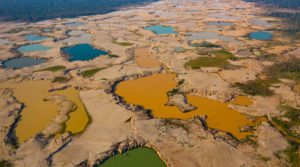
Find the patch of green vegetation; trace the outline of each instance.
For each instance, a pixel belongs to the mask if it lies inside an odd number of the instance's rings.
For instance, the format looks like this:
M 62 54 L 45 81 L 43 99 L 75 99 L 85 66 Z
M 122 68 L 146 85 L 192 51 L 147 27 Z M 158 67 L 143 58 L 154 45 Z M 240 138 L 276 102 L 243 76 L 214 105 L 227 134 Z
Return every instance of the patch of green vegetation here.
M 170 96 L 174 95 L 178 93 L 179 93 L 179 89 L 177 88 L 173 88 L 175 89 L 170 90 L 167 94 Z
M 94 76 L 96 73 L 104 69 L 105 68 L 95 68 L 93 69 L 87 70 L 82 72 L 81 75 L 86 78 Z
M 0 167 L 12 167 L 12 164 L 8 161 L 4 160 L 0 160 Z
M 223 50 L 219 50 L 213 51 L 211 53 L 218 57 L 220 57 L 232 60 L 238 60 L 238 58 L 232 54 L 232 53 L 222 49 Z
M 120 56 L 113 54 L 108 54 L 108 56 L 107 54 L 108 58 L 118 58 Z
M 292 167 L 300 167 L 300 162 L 299 147 L 299 143 L 294 142 L 290 142 L 290 145 L 289 146 L 284 152 L 286 155 L 288 159 L 288 160 Z
M 191 46 L 196 47 L 200 47 L 215 48 L 220 48 L 220 45 L 214 44 L 209 42 L 203 41 L 205 42 L 191 44 Z
M 217 51 L 213 51 L 210 53 L 216 56 L 214 57 L 199 57 L 195 59 L 191 60 L 185 64 L 185 67 L 188 68 L 195 69 L 199 69 L 202 67 L 215 67 L 224 68 L 228 68 L 234 66 L 229 63 L 228 59 L 233 60 L 237 60 L 237 57 L 236 57 L 231 53 L 227 51 L 223 50 L 215 50 Z
M 214 58 L 206 57 L 198 57 L 197 59 L 191 60 L 185 64 L 185 67 L 188 68 L 188 67 L 192 69 L 200 69 L 202 67 L 217 67 L 224 68 L 230 64 L 226 59 L 218 57 L 212 57 Z
M 10 34 L 14 33 L 18 33 L 24 31 L 25 29 L 26 28 L 18 27 L 20 28 L 15 28 L 8 31 L 6 33 Z
M 290 79 L 296 81 L 300 81 L 300 59 L 295 58 L 291 58 L 291 59 L 282 62 L 276 63 L 270 67 L 266 70 L 268 76 L 275 78 L 279 78 Z
M 272 119 L 272 123 L 284 134 L 288 137 L 296 139 L 300 141 L 300 134 L 295 133 L 292 131 L 293 127 L 297 127 L 300 126 L 300 109 L 298 109 L 285 105 L 284 105 L 280 107 L 281 111 L 283 111 L 284 112 L 282 116 L 278 117 L 273 117 Z M 287 120 L 283 120 L 282 117 L 285 118 L 289 119 Z
M 54 66 L 39 70 L 35 71 L 38 72 L 43 71 L 47 71 L 56 72 L 57 71 L 66 69 L 66 67 L 64 66 L 58 65 L 60 66 Z
M 275 93 L 273 91 L 269 89 L 270 85 L 276 81 L 270 80 L 262 80 L 258 79 L 258 80 L 251 81 L 247 83 L 236 83 L 234 86 L 238 87 L 246 94 L 254 96 L 256 95 L 265 96 L 271 96 Z
M 118 41 L 114 39 L 113 41 L 112 39 L 112 43 L 122 46 L 132 46 L 133 44 L 134 43 L 124 42 L 118 42 Z
M 68 80 L 68 78 L 62 76 L 58 76 L 54 78 L 52 82 L 57 82 L 61 83 L 69 81 Z
M 252 137 L 254 136 L 248 135 L 243 139 L 243 142 L 248 143 L 255 147 L 258 147 L 258 142 Z
M 287 148 L 283 153 L 285 154 L 288 159 L 289 162 L 292 167 L 300 167 L 300 156 L 299 152 L 300 134 L 296 132 L 293 131 L 294 128 L 298 128 L 300 125 L 300 109 L 297 109 L 287 105 L 283 105 L 279 107 L 283 113 L 281 116 L 275 117 L 272 118 L 271 123 L 273 125 L 285 136 L 286 136 L 289 142 L 289 146 Z M 278 152 L 278 157 L 282 158 L 281 157 L 280 154 Z
M 179 127 L 183 129 L 188 132 L 189 132 L 189 127 L 184 123 L 178 120 L 174 119 L 163 119 L 162 122 L 164 125 L 169 126 Z
M 184 79 L 181 79 L 178 83 L 179 86 L 183 84 L 185 81 Z

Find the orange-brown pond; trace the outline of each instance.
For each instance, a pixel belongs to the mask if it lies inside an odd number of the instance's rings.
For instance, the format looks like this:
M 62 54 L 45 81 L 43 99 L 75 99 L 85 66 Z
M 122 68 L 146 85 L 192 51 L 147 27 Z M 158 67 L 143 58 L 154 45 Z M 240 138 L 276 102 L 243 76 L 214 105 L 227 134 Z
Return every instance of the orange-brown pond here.
M 241 106 L 248 106 L 253 104 L 253 101 L 249 98 L 246 96 L 238 96 L 232 101 L 232 105 L 233 104 Z
M 81 101 L 79 94 L 79 91 L 73 88 L 67 88 L 69 89 L 56 91 L 53 93 L 63 95 L 69 100 L 75 103 L 76 104 L 76 108 L 73 112 L 69 113 L 69 118 L 66 122 L 66 127 L 65 131 L 69 131 L 74 134 L 82 132 L 86 127 L 88 125 L 89 119 L 88 113 L 86 112 L 85 107 Z
M 33 136 L 38 132 L 46 128 L 47 125 L 54 119 L 57 114 L 57 106 L 53 103 L 49 101 L 42 100 L 49 95 L 48 89 L 50 86 L 51 82 L 46 80 L 42 81 L 25 81 L 17 83 L 12 80 L 8 80 L 10 81 L 5 82 L 0 85 L 0 88 L 12 88 L 15 96 L 17 100 L 21 102 L 25 105 L 22 111 L 21 116 L 21 120 L 19 121 L 15 130 L 19 142 L 21 143 Z
M 58 114 L 57 105 L 50 101 L 45 101 L 44 99 L 52 94 L 61 94 L 67 97 L 67 99 L 74 102 L 77 106 L 76 110 L 71 113 L 69 118 L 66 123 L 66 130 L 74 133 L 78 133 L 82 131 L 86 126 L 88 122 L 88 117 L 85 109 L 79 97 L 79 91 L 72 88 L 67 89 L 53 92 L 48 92 L 51 82 L 47 80 L 32 81 L 28 81 L 16 82 L 12 80 L 0 83 L 0 88 L 9 88 L 13 89 L 14 95 L 19 101 L 25 105 L 25 106 L 21 113 L 21 119 L 18 123 L 15 131 L 18 138 L 18 142 L 21 143 L 27 140 L 32 137 L 37 133 L 45 129 L 47 126 Z
M 160 66 L 162 64 L 159 61 L 152 57 L 151 56 L 149 49 L 150 48 L 136 48 L 135 51 L 135 61 L 139 66 L 147 68 L 156 67 Z
M 189 103 L 197 107 L 197 109 L 193 111 L 186 113 L 181 112 L 177 107 L 173 106 L 168 106 L 164 105 L 168 102 L 167 92 L 171 90 L 176 87 L 175 74 L 155 74 L 153 75 L 133 80 L 124 81 L 118 84 L 116 88 L 116 94 L 123 97 L 126 102 L 137 105 L 141 105 L 147 109 L 151 109 L 153 116 L 159 118 L 170 118 L 187 119 L 192 118 L 197 115 L 207 115 L 208 119 L 207 120 L 208 126 L 211 128 L 218 129 L 227 132 L 229 132 L 239 139 L 245 138 L 251 132 L 240 132 L 240 127 L 243 126 L 252 124 L 253 123 L 237 111 L 229 108 L 227 103 L 223 103 L 219 101 L 192 95 L 186 95 Z

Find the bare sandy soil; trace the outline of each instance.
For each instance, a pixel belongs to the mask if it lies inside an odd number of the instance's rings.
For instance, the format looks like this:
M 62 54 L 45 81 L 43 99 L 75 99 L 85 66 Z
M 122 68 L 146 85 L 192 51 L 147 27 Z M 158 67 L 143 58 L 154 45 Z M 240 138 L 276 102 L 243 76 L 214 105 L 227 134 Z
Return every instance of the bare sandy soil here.
M 232 84 L 238 83 L 245 83 L 258 79 L 265 69 L 274 63 L 270 60 L 262 60 L 258 58 L 264 52 L 276 57 L 288 55 L 300 58 L 300 50 L 297 45 L 291 43 L 275 34 L 272 41 L 250 40 L 247 35 L 253 31 L 268 30 L 279 25 L 280 20 L 262 15 L 266 11 L 253 3 L 249 3 L 239 0 L 163 0 L 145 6 L 126 9 L 102 15 L 84 16 L 76 18 L 47 20 L 36 23 L 16 23 L 10 22 L 0 23 L 0 39 L 7 39 L 7 43 L 0 44 L 0 62 L 16 57 L 22 56 L 47 59 L 47 62 L 35 66 L 18 69 L 9 69 L 0 67 L 0 85 L 10 79 L 19 82 L 23 80 L 53 80 L 58 77 L 67 77 L 67 82 L 52 82 L 49 91 L 57 90 L 72 87 L 80 90 L 80 98 L 90 117 L 90 122 L 85 131 L 75 135 L 65 132 L 59 134 L 48 131 L 43 131 L 16 147 L 16 138 L 14 130 L 22 109 L 22 104 L 15 96 L 12 89 L 0 89 L 0 160 L 7 160 L 17 167 L 49 166 L 66 167 L 79 165 L 84 166 L 90 166 L 101 163 L 107 158 L 113 156 L 115 151 L 120 152 L 140 146 L 153 147 L 169 167 L 216 167 L 289 166 L 287 157 L 283 153 L 288 146 L 288 139 L 267 121 L 257 124 L 253 131 L 254 137 L 248 141 L 240 141 L 225 132 L 206 128 L 203 124 L 203 119 L 198 117 L 185 120 L 152 118 L 142 109 L 131 104 L 126 104 L 114 94 L 115 83 L 123 80 L 134 79 L 156 73 L 177 73 L 176 81 L 184 80 L 183 84 L 179 86 L 181 92 L 226 102 L 231 101 L 236 97 L 245 94 Z M 281 114 L 278 105 L 287 104 L 296 108 L 300 107 L 299 83 L 290 80 L 286 80 L 270 86 L 275 95 L 269 97 L 248 95 L 254 103 L 247 106 L 229 105 L 250 119 L 262 116 L 270 118 Z M 229 60 L 229 64 L 237 68 L 208 67 L 195 70 L 186 68 L 184 63 L 207 54 L 201 53 L 192 45 L 205 41 L 218 45 L 236 56 L 239 60 Z M 107 51 L 111 53 L 88 61 L 79 61 L 69 62 L 65 54 L 61 53 L 61 48 L 79 43 L 90 43 L 93 47 Z M 161 25 L 173 27 L 178 34 L 158 35 L 143 28 L 151 25 Z M 37 43 L 52 48 L 48 50 L 22 53 L 17 50 L 20 46 Z M 26 41 L 25 34 L 40 34 L 48 36 L 46 40 L 35 42 Z M 65 66 L 63 70 L 53 71 L 37 71 L 54 66 Z M 230 26 L 219 26 L 209 25 L 208 22 L 231 22 Z M 83 26 L 66 26 L 66 22 L 85 22 Z M 92 76 L 84 77 L 84 72 L 93 69 L 99 69 Z M 202 52 L 214 50 L 216 48 L 200 48 Z M 24 28 L 13 33 L 7 33 L 17 27 Z M 137 60 L 137 54 L 146 54 L 141 59 Z M 51 28 L 51 32 L 43 32 L 43 28 Z M 255 18 L 266 22 L 253 22 Z M 73 31 L 76 35 L 70 35 L 69 31 Z M 184 51 L 175 51 L 180 47 Z M 283 47 L 280 43 L 287 43 Z

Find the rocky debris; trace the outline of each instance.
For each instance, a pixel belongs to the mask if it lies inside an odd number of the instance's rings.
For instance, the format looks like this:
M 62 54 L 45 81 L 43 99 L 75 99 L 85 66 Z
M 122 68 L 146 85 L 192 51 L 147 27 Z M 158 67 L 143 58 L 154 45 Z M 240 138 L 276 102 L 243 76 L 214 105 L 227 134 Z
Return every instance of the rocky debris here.
M 10 89 L 0 89 L 0 140 L 1 144 L 0 155 L 1 159 L 7 159 L 7 160 L 11 159 L 11 156 L 15 155 L 15 150 L 14 148 L 18 146 L 17 142 L 17 138 L 15 134 L 15 127 L 20 117 L 20 114 L 22 110 L 23 106 L 20 102 L 19 103 L 13 95 L 13 91 Z
M 237 53 L 239 56 L 244 57 L 251 57 L 252 55 L 251 49 L 245 49 L 241 50 L 238 50 Z
M 49 155 L 48 153 L 47 162 L 48 166 L 51 166 L 52 162 L 52 157 L 57 153 L 67 146 L 72 140 L 72 136 L 70 132 L 65 132 L 65 133 L 58 137 L 53 140 L 50 141 L 48 147 L 47 146 L 47 151 L 51 153 Z
M 238 140 L 237 141 L 235 137 L 228 133 L 216 130 L 211 129 L 208 131 L 212 131 L 210 132 L 214 135 L 214 139 L 220 141 L 222 141 L 232 146 L 233 147 L 237 147 L 240 142 Z
M 15 129 L 16 125 L 20 118 L 20 114 L 22 109 L 23 109 L 23 104 L 19 103 L 13 95 L 13 91 L 10 89 L 0 89 L 0 99 L 1 103 L 0 106 L 1 110 L 0 114 L 1 124 L 0 122 L 1 128 L 1 137 L 0 141 L 2 138 L 5 142 L 5 143 L 9 144 L 13 146 L 17 146 L 17 138 L 15 135 Z
M 69 85 L 68 85 L 64 83 L 57 83 L 55 84 L 51 84 L 51 89 L 50 87 L 49 92 L 52 92 L 53 91 L 66 89 Z
M 200 90 L 196 89 L 189 89 L 185 87 L 184 86 L 184 90 L 185 94 L 195 94 L 200 96 L 207 97 L 218 100 L 223 102 L 227 102 L 231 100 L 235 97 L 234 93 L 229 94 L 225 94 L 215 91 Z
M 190 104 L 189 104 L 184 94 L 175 94 L 173 95 L 169 95 L 169 100 L 167 104 L 165 105 L 172 106 L 176 106 L 180 111 L 185 113 L 186 112 L 192 111 L 198 108 L 194 106 Z
M 254 131 L 255 127 L 254 129 L 254 126 L 247 125 L 245 126 L 241 126 L 240 128 L 240 132 L 249 132 Z

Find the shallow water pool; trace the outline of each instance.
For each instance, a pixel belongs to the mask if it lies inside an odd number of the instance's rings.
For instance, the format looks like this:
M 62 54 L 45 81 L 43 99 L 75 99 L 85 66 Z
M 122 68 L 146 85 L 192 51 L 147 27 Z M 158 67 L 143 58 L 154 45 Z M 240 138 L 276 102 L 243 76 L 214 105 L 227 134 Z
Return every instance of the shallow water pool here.
M 44 40 L 48 38 L 47 36 L 41 36 L 37 34 L 28 34 L 30 35 L 25 35 L 25 39 L 28 41 L 33 41 L 31 42 L 36 41 L 40 41 Z
M 29 67 L 40 64 L 46 62 L 46 60 L 44 59 L 38 59 L 27 57 L 20 57 L 16 58 L 10 59 L 6 61 L 5 61 L 2 63 L 5 68 L 12 68 L 16 69 L 25 67 Z
M 48 47 L 41 44 L 29 44 L 31 45 L 26 45 L 22 46 L 17 49 L 19 52 L 27 52 L 42 51 L 46 51 L 52 48 L 50 47 Z
M 251 39 L 260 40 L 272 40 L 273 36 L 273 34 L 269 32 L 265 31 L 255 31 L 257 32 L 253 32 L 249 34 L 249 38 Z
M 154 33 L 158 35 L 161 35 L 166 34 L 164 35 L 171 34 L 177 34 L 177 33 L 174 29 L 173 27 L 168 26 L 156 25 L 152 25 L 154 26 L 150 26 L 143 28 L 146 30 L 152 31 Z

